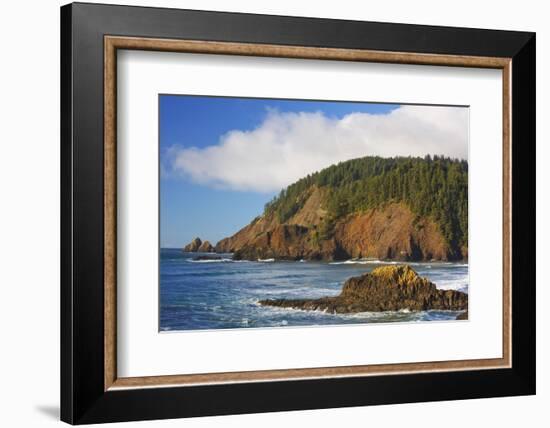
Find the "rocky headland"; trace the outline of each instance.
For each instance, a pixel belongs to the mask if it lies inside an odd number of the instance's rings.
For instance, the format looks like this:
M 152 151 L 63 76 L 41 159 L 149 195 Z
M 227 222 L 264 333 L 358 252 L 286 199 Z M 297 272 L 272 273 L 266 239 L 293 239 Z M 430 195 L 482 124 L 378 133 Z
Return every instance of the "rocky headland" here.
M 303 178 L 285 189 L 266 206 L 263 213 L 233 235 L 219 241 L 214 248 L 217 253 L 233 253 L 233 259 L 323 260 L 327 261 L 357 258 L 374 258 L 382 260 L 417 261 L 433 261 L 464 260 L 468 257 L 467 234 L 467 162 L 443 158 L 383 158 L 367 157 L 344 162 Z
M 315 299 L 269 299 L 260 301 L 260 305 L 305 310 L 319 310 L 334 313 L 347 313 L 408 310 L 413 311 L 438 310 L 467 310 L 468 304 L 468 294 L 453 290 L 439 290 L 430 280 L 420 277 L 409 265 L 397 265 L 380 267 L 359 277 L 352 277 L 345 282 L 341 292 L 338 296 Z
M 450 249 L 437 224 L 429 218 L 416 216 L 405 203 L 389 203 L 377 208 L 350 214 L 334 220 L 331 231 L 321 238 L 324 216 L 328 215 L 324 209 L 319 194 L 324 191 L 320 189 L 313 189 L 302 209 L 282 225 L 274 215 L 266 215 L 257 219 L 231 237 L 221 240 L 216 246 L 216 252 L 234 253 L 233 258 L 251 260 L 273 258 L 281 260 L 344 260 L 354 258 L 371 258 L 407 261 L 428 260 L 450 260 Z

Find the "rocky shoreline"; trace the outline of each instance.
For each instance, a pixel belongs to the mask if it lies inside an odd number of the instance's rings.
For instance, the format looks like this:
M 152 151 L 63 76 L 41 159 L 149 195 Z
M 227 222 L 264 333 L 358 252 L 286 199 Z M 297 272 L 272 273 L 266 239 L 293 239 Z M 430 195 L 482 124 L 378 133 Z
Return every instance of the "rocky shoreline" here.
M 340 295 L 333 297 L 325 297 L 317 299 L 268 299 L 259 301 L 259 305 L 306 310 L 319 310 L 334 313 L 345 313 L 395 311 L 406 310 L 415 311 L 438 310 L 466 311 L 458 316 L 457 319 L 467 319 L 468 295 L 462 292 L 453 290 L 440 290 L 426 278 L 421 278 L 409 265 L 397 265 L 380 267 L 359 277 L 352 277 L 345 282 Z
M 266 215 L 256 218 L 248 225 L 233 235 L 218 242 L 215 247 L 216 252 L 233 253 L 235 259 L 248 260 L 271 258 L 282 260 L 320 260 L 329 261 L 346 260 L 352 258 L 373 258 L 404 261 L 425 261 L 436 260 L 440 261 L 463 260 L 467 258 L 467 248 L 453 249 L 446 243 L 439 227 L 430 218 L 416 216 L 404 203 L 392 203 L 361 213 L 354 213 L 335 220 L 330 231 L 324 230 L 324 212 L 316 195 L 317 191 L 309 197 L 315 201 L 310 203 L 306 202 L 300 211 L 286 223 L 281 223 L 274 215 Z
M 405 203 L 389 203 L 374 209 L 347 215 L 332 221 L 330 227 L 327 226 L 326 213 L 322 206 L 321 190 L 314 189 L 303 206 L 291 219 L 282 224 L 274 214 L 259 216 L 246 226 L 231 236 L 222 239 L 214 245 L 197 237 L 182 249 L 186 252 L 203 252 L 232 253 L 235 260 L 254 260 L 274 258 L 278 260 L 305 260 L 340 261 L 355 258 L 374 258 L 382 260 L 395 260 L 403 262 L 422 261 L 454 261 L 467 260 L 468 254 L 467 245 L 457 248 L 448 246 L 439 226 L 431 218 L 415 215 Z
M 456 320 L 468 320 L 468 294 L 454 290 L 443 290 L 437 289 L 436 285 L 425 278 L 420 277 L 408 264 L 401 265 L 382 266 L 360 276 L 350 278 L 345 281 L 341 293 L 337 296 L 312 299 L 266 299 L 258 301 L 260 305 L 265 306 L 296 309 L 310 311 L 323 311 L 337 314 L 367 312 L 398 311 L 404 310 L 415 311 L 440 310 L 461 311 Z M 213 260 L 222 260 L 216 253 L 217 247 L 213 247 L 208 241 L 203 241 L 197 237 L 183 248 L 183 252 L 212 253 L 211 255 L 199 255 L 192 260 L 198 261 Z M 263 253 L 259 254 L 255 251 L 245 255 L 238 251 L 233 254 L 233 260 L 262 260 L 274 255 L 273 253 Z M 282 260 L 292 260 L 296 258 L 278 258 Z

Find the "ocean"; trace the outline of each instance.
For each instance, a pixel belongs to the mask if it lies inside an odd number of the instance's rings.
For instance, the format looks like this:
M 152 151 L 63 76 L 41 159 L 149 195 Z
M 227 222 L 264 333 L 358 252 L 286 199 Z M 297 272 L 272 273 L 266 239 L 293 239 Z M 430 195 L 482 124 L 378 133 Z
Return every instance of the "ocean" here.
M 164 249 L 160 250 L 160 331 L 180 331 L 204 329 L 265 328 L 292 326 L 310 326 L 369 323 L 439 321 L 454 320 L 460 312 L 453 311 L 387 312 L 369 312 L 350 314 L 334 314 L 322 312 L 260 306 L 257 302 L 262 299 L 289 298 L 315 298 L 338 295 L 346 279 L 366 273 L 379 266 L 399 263 L 373 260 L 352 260 L 340 262 L 288 261 L 265 260 L 261 261 L 233 261 L 230 254 L 218 254 L 222 260 L 193 260 L 202 253 L 185 253 L 178 249 Z M 463 263 L 429 262 L 421 263 L 408 263 L 419 275 L 429 278 L 439 289 L 451 289 L 468 292 L 468 265 Z

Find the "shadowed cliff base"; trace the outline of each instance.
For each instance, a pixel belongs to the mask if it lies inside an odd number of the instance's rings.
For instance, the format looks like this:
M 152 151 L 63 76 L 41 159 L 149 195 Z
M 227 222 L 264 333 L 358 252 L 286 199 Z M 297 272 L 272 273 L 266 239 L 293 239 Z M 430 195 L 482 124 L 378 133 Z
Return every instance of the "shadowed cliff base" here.
M 414 311 L 437 310 L 466 310 L 468 306 L 468 294 L 453 290 L 440 290 L 429 280 L 421 277 L 408 265 L 378 267 L 371 272 L 358 277 L 352 277 L 346 281 L 339 296 L 314 299 L 271 299 L 258 301 L 261 305 L 268 306 L 306 310 L 319 310 L 334 313 L 348 313 L 409 310 Z
M 463 259 L 463 254 L 452 253 L 435 223 L 428 218 L 415 216 L 405 203 L 390 203 L 362 213 L 349 214 L 335 221 L 329 234 L 325 231 L 322 224 L 305 225 L 301 224 L 279 224 L 277 220 L 269 216 L 259 218 L 230 238 L 220 241 L 215 248 L 219 252 L 233 252 L 235 259 L 253 260 L 271 258 L 282 260 L 345 260 L 353 258 L 373 258 L 382 260 L 421 261 Z M 302 212 L 298 214 L 307 215 Z
M 468 314 L 468 310 L 464 311 L 466 312 L 463 312 L 456 317 L 457 320 L 467 320 L 469 319 Z

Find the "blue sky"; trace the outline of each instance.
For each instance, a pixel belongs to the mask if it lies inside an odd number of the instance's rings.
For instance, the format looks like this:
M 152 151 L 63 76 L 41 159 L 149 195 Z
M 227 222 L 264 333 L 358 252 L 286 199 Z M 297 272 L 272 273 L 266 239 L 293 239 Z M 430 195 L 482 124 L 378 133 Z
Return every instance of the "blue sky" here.
M 264 204 L 284 187 L 304 175 L 342 160 L 373 154 L 385 156 L 416 154 L 435 151 L 434 146 L 425 146 L 426 117 L 436 110 L 421 111 L 390 104 L 236 98 L 171 95 L 159 95 L 161 177 L 160 184 L 160 230 L 162 247 L 181 247 L 197 236 L 214 244 L 219 240 L 234 233 L 263 211 Z M 438 110 L 427 123 L 444 123 L 449 112 Z M 421 117 L 423 127 L 415 126 Z M 449 122 L 451 129 L 455 124 L 453 118 Z M 461 148 L 461 141 L 454 145 Z M 445 149 L 438 152 L 445 155 Z

